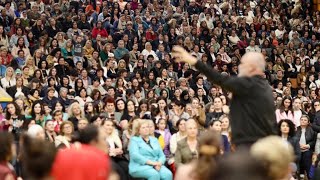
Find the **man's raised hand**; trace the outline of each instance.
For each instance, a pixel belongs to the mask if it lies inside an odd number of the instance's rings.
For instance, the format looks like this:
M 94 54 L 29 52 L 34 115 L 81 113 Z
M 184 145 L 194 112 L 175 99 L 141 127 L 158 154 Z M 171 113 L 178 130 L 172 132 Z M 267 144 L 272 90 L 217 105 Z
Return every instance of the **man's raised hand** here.
M 187 63 L 191 65 L 195 65 L 197 61 L 197 59 L 189 53 L 183 48 L 180 46 L 174 46 L 172 52 L 172 57 L 176 59 L 176 62 L 182 62 Z

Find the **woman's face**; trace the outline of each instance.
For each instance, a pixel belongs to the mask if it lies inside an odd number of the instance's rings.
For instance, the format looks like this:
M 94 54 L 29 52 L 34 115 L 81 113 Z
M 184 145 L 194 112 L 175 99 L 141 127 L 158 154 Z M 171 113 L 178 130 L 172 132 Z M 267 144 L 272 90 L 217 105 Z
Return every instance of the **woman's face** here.
M 19 43 L 17 44 L 22 46 L 24 43 L 24 39 L 20 38 L 19 38 L 18 42 Z
M 143 123 L 140 127 L 139 132 L 140 136 L 146 136 L 151 135 L 151 133 L 150 128 L 152 131 L 152 128 L 154 133 L 154 125 L 150 125 L 149 123 Z
M 9 110 L 7 110 L 10 115 L 14 115 L 16 111 L 15 106 L 13 104 L 9 104 L 8 106 L 7 104 L 7 109 Z
M 284 101 L 284 106 L 285 108 L 289 108 L 289 107 L 291 104 L 291 100 L 287 99 L 285 100 Z
M 162 97 L 167 98 L 168 96 L 168 95 L 167 91 L 163 91 L 162 93 Z
M 62 120 L 63 116 L 63 114 L 60 110 L 59 112 L 56 112 L 54 116 L 54 120 L 58 121 Z
M 119 111 L 123 111 L 125 108 L 125 103 L 121 100 L 117 102 L 117 107 Z
M 34 98 L 39 98 L 39 92 L 37 91 L 35 91 L 33 95 Z
M 154 92 L 153 91 L 149 91 L 148 96 L 148 98 L 153 98 L 154 96 Z
M 211 127 L 210 125 L 210 129 L 214 130 L 215 131 L 220 133 L 222 129 L 222 127 L 221 129 L 222 123 L 219 121 L 215 121 L 212 125 Z
M 109 135 L 113 133 L 114 127 L 112 122 L 110 121 L 105 121 L 104 125 L 103 126 L 105 130 L 105 132 Z
M 290 129 L 288 123 L 284 122 L 283 121 L 280 127 L 280 130 L 282 134 L 289 134 Z
M 52 72 L 52 76 L 56 76 L 57 72 L 55 68 L 53 68 L 51 72 Z
M 83 87 L 83 85 L 82 80 L 78 79 L 80 80 L 77 80 L 77 87 Z
M 36 71 L 35 75 L 36 75 L 37 78 L 40 78 L 41 76 L 41 72 L 40 71 Z
M 186 131 L 186 127 L 185 124 L 186 126 L 186 121 L 185 120 L 181 120 L 179 126 L 178 125 L 179 132 L 185 132 Z
M 219 98 L 215 98 L 214 101 L 214 108 L 217 109 L 221 109 L 223 105 L 221 99 Z
M 52 77 L 52 79 L 50 79 L 49 84 L 50 86 L 54 86 L 55 85 L 55 81 Z
M 39 103 L 35 105 L 34 108 L 34 113 L 36 114 L 40 114 L 41 112 L 41 105 Z
M 56 110 L 62 111 L 63 110 L 63 106 L 59 103 L 56 103 L 55 107 L 55 111 Z
M 196 108 L 195 109 L 199 108 L 199 101 L 197 99 L 193 99 L 192 102 L 192 108 Z
M 223 118 L 221 122 L 221 127 L 223 130 L 227 130 L 229 127 L 229 119 L 227 118 Z
M 142 112 L 146 112 L 148 109 L 148 105 L 146 104 L 142 104 L 141 103 L 140 108 Z
M 7 74 L 8 77 L 12 77 L 13 73 L 13 69 L 12 68 L 8 68 L 7 73 Z
M 81 113 L 80 106 L 77 104 L 76 106 L 75 104 L 72 110 L 73 114 L 76 115 L 80 115 Z
M 91 103 L 89 103 L 87 108 L 87 112 L 93 112 L 93 104 Z
M 21 35 L 22 34 L 22 30 L 20 28 L 18 29 L 17 29 L 16 33 L 17 35 Z
M 162 110 L 164 110 L 164 109 L 166 106 L 166 102 L 165 101 L 161 99 L 161 100 L 158 101 L 159 108 Z
M 66 124 L 66 126 L 65 124 L 62 130 L 65 135 L 69 135 L 72 134 L 73 130 L 71 125 L 70 124 Z
M 158 129 L 161 130 L 165 130 L 166 126 L 166 120 L 163 119 L 159 121 L 158 125 Z
M 197 137 L 198 133 L 198 129 L 196 123 L 194 123 L 196 122 L 192 123 L 191 122 L 187 124 L 186 127 L 187 136 L 190 137 L 194 138 Z
M 168 74 L 166 69 L 165 68 L 162 72 L 162 76 L 166 77 Z
M 133 102 L 131 101 L 130 100 L 127 104 L 127 108 L 128 112 L 134 112 L 135 111 L 135 107 Z
M 80 92 L 80 96 L 84 98 L 84 96 L 85 98 L 87 94 L 85 89 L 82 89 Z

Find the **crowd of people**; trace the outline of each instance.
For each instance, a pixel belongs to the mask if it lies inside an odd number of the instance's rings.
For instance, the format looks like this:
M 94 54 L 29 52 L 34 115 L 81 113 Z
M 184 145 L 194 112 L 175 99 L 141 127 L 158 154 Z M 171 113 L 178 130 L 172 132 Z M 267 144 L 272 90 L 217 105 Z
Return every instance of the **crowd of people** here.
M 285 178 L 309 179 L 316 178 L 320 162 L 320 12 L 313 8 L 315 4 L 309 0 L 187 0 L 51 0 L 15 1 L 8 0 L 0 2 L 0 86 L 14 101 L 0 104 L 0 130 L 8 133 L 0 134 L 0 167 L 5 166 L 12 178 L 21 177 L 26 179 L 30 177 L 43 178 L 52 173 L 56 179 L 66 177 L 66 169 L 68 162 L 74 169 L 68 169 L 69 179 L 79 179 L 89 177 L 80 165 L 88 159 L 101 159 L 87 167 L 99 178 L 115 176 L 122 180 L 139 178 L 146 179 L 213 179 L 232 179 L 235 174 L 251 175 L 252 179 L 263 179 L 259 174 L 274 180 Z M 245 53 L 260 53 L 265 71 L 258 77 L 263 77 L 263 81 L 235 86 L 223 82 L 226 78 L 214 79 L 207 77 L 192 64 L 179 61 L 172 51 L 175 46 L 181 46 L 200 62 L 204 63 L 207 69 L 225 77 L 243 76 L 243 72 L 239 72 L 241 59 Z M 240 117 L 230 112 L 230 102 L 237 93 L 246 94 L 252 98 L 242 109 L 250 110 L 249 119 L 258 116 L 265 111 L 271 112 L 262 114 L 264 121 L 258 126 L 240 121 Z M 247 89 L 256 86 L 256 90 L 263 91 L 264 81 L 272 88 L 274 109 L 263 109 L 264 103 L 257 94 L 248 94 Z M 261 136 L 277 133 L 264 134 L 268 120 L 272 121 L 274 116 L 277 124 L 278 136 L 256 142 Z M 263 146 L 277 146 L 284 154 L 272 154 L 273 150 L 268 148 L 270 156 L 263 156 Z M 241 168 L 237 169 L 234 165 L 245 165 L 249 167 L 261 167 L 259 171 L 252 172 Z M 286 144 L 291 144 L 294 156 L 279 143 L 279 136 Z M 252 147 L 249 155 L 238 150 L 241 144 Z M 40 159 L 35 160 L 35 153 L 47 160 L 48 164 L 43 165 Z M 231 129 L 231 124 L 242 124 L 242 129 Z M 89 155 L 78 159 L 78 166 L 70 157 Z M 16 150 L 9 150 L 10 143 L 15 144 Z M 246 64 L 246 69 L 253 72 L 253 66 Z M 230 173 L 223 174 L 222 167 L 229 169 Z M 237 97 L 237 103 L 248 101 Z M 247 115 L 240 111 L 241 121 Z M 259 138 L 254 137 L 253 131 L 260 133 Z M 71 176 L 73 171 L 78 172 L 78 176 Z M 282 169 L 271 168 L 270 163 Z M 48 147 L 38 149 L 34 147 Z M 283 160 L 283 164 L 276 161 Z

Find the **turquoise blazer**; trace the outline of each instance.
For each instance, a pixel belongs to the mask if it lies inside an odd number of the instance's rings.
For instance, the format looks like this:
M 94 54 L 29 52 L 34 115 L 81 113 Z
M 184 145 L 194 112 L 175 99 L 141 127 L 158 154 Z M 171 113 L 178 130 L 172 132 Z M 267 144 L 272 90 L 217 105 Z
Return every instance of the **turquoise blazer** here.
M 139 136 L 133 136 L 135 137 L 131 137 L 129 145 L 129 152 L 130 156 L 129 167 L 129 172 L 130 174 L 138 171 L 144 171 L 154 167 L 151 166 L 146 164 L 147 160 L 161 162 L 164 164 L 166 160 L 165 156 L 161 147 L 157 139 L 154 137 L 149 136 L 150 146 L 151 144 L 152 148 Z

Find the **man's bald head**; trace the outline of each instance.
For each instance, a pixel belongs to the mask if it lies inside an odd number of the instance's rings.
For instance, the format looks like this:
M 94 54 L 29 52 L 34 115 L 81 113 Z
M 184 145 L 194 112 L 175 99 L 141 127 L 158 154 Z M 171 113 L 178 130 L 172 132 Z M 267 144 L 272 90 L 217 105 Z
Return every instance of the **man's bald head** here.
M 266 70 L 265 69 L 265 65 L 266 66 L 265 60 L 262 54 L 257 52 L 250 52 L 246 53 L 241 59 L 242 63 L 247 63 L 251 65 L 255 65 L 254 66 L 262 71 Z
M 264 73 L 266 64 L 265 61 L 264 57 L 261 53 L 255 52 L 249 52 L 244 55 L 243 56 L 241 60 L 241 64 L 239 67 L 239 76 L 246 76 L 261 75 Z

